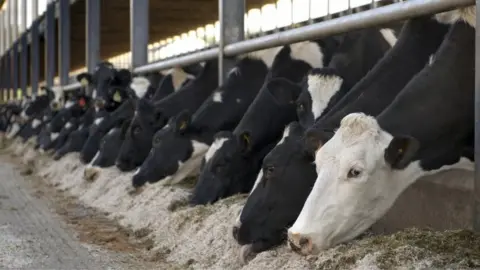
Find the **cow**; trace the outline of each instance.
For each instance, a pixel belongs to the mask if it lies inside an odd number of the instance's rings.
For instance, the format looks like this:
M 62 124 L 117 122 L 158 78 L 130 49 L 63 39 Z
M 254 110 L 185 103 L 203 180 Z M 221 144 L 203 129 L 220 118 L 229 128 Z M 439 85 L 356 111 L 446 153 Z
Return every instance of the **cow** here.
M 299 121 L 305 129 L 314 123 L 314 121 L 324 115 L 332 105 L 337 103 L 359 80 L 363 78 L 396 42 L 396 36 L 393 29 L 387 28 L 368 28 L 360 30 L 353 31 L 343 35 L 341 44 L 336 51 L 327 67 L 321 68 L 316 68 L 310 71 L 307 78 L 308 80 L 308 87 L 304 88 L 297 101 L 297 114 Z
M 471 145 L 474 119 L 474 106 L 473 100 L 475 83 L 474 61 L 475 47 L 475 29 L 462 19 L 452 24 L 435 56 L 433 63 L 423 68 L 402 90 L 392 103 L 375 117 L 361 112 L 350 113 L 343 118 L 337 131 L 315 154 L 316 171 L 318 175 L 314 185 L 297 219 L 288 230 L 288 243 L 293 251 L 303 254 L 311 254 L 350 240 L 358 236 L 384 215 L 403 191 L 420 177 L 453 168 L 473 170 L 472 151 L 464 151 L 466 145 Z
M 142 98 L 138 99 L 134 117 L 132 120 L 124 141 L 121 147 L 120 152 L 116 161 L 116 166 L 122 171 L 130 171 L 141 165 L 147 156 L 152 145 L 152 138 L 156 131 L 161 129 L 167 123 L 168 119 L 176 115 L 183 110 L 194 112 L 212 92 L 217 87 L 218 81 L 218 67 L 217 60 L 213 60 L 205 63 L 201 73 L 194 79 L 190 82 L 185 84 L 177 91 L 158 101 L 153 102 Z M 181 86 L 178 82 L 174 86 Z
M 125 137 L 126 130 L 128 129 L 129 124 L 129 120 L 124 120 L 120 125 L 113 128 L 103 137 L 100 146 L 99 150 L 95 156 L 90 163 L 86 167 L 84 170 L 84 179 L 87 181 L 94 181 L 99 174 L 100 168 L 104 168 L 114 166 L 116 158 L 118 154 L 120 148 L 119 147 L 122 143 Z
M 116 126 L 120 123 L 124 121 L 133 117 L 135 106 L 135 101 L 130 98 L 124 101 L 115 111 L 109 113 L 104 110 L 97 112 L 94 122 L 90 127 L 89 135 L 80 152 L 80 159 L 82 163 L 86 164 L 90 163 L 92 159 L 97 153 L 100 146 L 101 140 L 106 133 L 112 128 Z M 119 89 L 115 91 L 122 91 L 122 89 Z
M 286 237 L 286 228 L 292 225 L 300 212 L 307 197 L 316 179 L 314 157 L 305 146 L 305 140 L 304 135 L 299 133 L 310 126 L 294 124 L 285 130 L 284 137 L 272 151 L 264 159 L 261 171 L 242 211 L 232 229 L 234 237 L 240 244 L 244 245 L 242 255 L 243 260 L 252 253 L 257 253 L 283 242 Z M 388 106 L 402 88 L 407 84 L 409 80 L 425 66 L 431 56 L 438 48 L 448 28 L 427 16 L 411 19 L 405 23 L 396 43 L 385 55 L 344 97 L 334 104 L 327 114 L 318 119 L 314 127 L 322 124 L 324 119 L 332 118 L 340 119 L 351 111 L 363 111 L 374 114 Z M 297 109 L 298 119 L 302 119 L 301 110 Z M 284 197 L 285 192 L 289 192 L 289 198 Z
M 281 47 L 277 47 L 257 52 L 253 55 L 249 54 L 240 58 L 234 68 L 230 71 L 226 80 L 202 105 L 192 117 L 187 112 L 183 112 L 172 122 L 176 125 L 169 125 L 155 134 L 153 141 L 153 149 L 149 155 L 132 179 L 132 185 L 137 188 L 147 182 L 153 183 L 165 178 L 170 178 L 173 183 L 180 181 L 186 176 L 197 173 L 202 159 L 212 142 L 215 133 L 221 131 L 232 131 L 236 126 L 258 93 L 268 74 L 268 78 L 283 77 L 295 82 L 300 82 L 306 72 L 313 67 L 324 67 L 324 59 L 330 59 L 331 55 L 324 55 L 321 44 L 332 43 L 336 41 L 332 38 L 315 42 L 307 41 Z
M 306 80 L 303 84 L 304 88 L 301 95 L 296 102 L 300 119 L 309 119 L 304 115 L 311 115 L 304 110 L 299 110 L 298 108 L 305 106 L 308 101 L 315 106 L 310 106 L 310 111 L 314 114 L 319 113 L 316 117 L 320 116 L 320 112 L 329 106 L 331 99 L 335 100 L 339 97 L 343 96 L 351 87 L 358 80 L 389 50 L 392 37 L 389 34 L 387 39 L 385 33 L 391 33 L 383 29 L 380 31 L 376 29 L 368 29 L 366 30 L 353 32 L 340 36 L 341 41 L 337 49 L 333 54 L 327 68 L 315 68 L 309 72 Z M 214 177 L 215 172 L 206 172 L 204 179 L 200 178 L 198 189 L 195 190 L 193 197 L 201 203 L 213 202 L 224 195 L 217 195 L 223 193 L 225 189 L 231 189 L 227 180 Z M 251 164 L 248 169 L 256 169 L 256 172 L 250 172 L 254 176 L 244 182 L 244 187 L 240 184 L 234 183 L 242 188 L 240 190 L 233 189 L 232 192 L 248 192 L 252 186 L 261 164 Z M 280 137 L 285 126 L 289 122 L 285 122 L 283 126 L 280 130 L 273 131 L 277 139 Z M 212 181 L 221 181 L 223 185 L 213 184 Z M 217 186 L 217 189 L 208 187 L 208 185 Z M 232 167 L 238 166 L 230 162 Z M 313 96 L 315 103 L 311 102 Z M 237 152 L 235 149 L 229 151 Z M 221 158 L 220 163 L 224 162 Z M 306 85 L 312 86 L 306 88 Z
M 295 102 L 302 89 L 300 84 L 292 82 L 283 78 L 275 78 L 266 82 L 238 125 L 232 132 L 222 131 L 216 134 L 212 145 L 207 152 L 202 163 L 201 173 L 190 201 L 190 205 L 213 203 L 220 199 L 239 193 L 248 192 L 252 186 L 257 174 L 263 158 L 274 146 L 286 124 L 296 119 L 296 107 Z

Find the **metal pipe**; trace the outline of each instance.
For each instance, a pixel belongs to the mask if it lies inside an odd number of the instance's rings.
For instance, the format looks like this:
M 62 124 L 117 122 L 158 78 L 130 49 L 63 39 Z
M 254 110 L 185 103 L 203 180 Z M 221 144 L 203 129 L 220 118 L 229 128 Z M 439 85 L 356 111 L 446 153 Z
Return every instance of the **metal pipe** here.
M 27 93 L 28 71 L 27 72 L 28 66 L 28 50 L 27 37 L 27 33 L 24 33 L 20 38 L 19 54 L 20 58 L 20 87 L 22 90 L 24 97 Z
M 30 55 L 31 81 L 31 85 L 32 93 L 38 93 L 38 87 L 40 71 L 40 53 L 39 42 L 40 38 L 39 33 L 39 27 L 40 21 L 36 20 L 32 22 L 30 34 L 31 34 L 31 48 L 30 46 L 31 51 Z
M 18 4 L 17 0 L 13 1 L 9 1 L 11 5 L 12 11 L 11 9 L 12 14 L 12 18 L 11 16 L 12 22 L 12 43 L 16 43 L 17 42 L 18 34 Z
M 4 19 L 5 20 L 6 32 L 6 51 L 8 51 L 9 50 L 11 46 L 11 42 L 12 38 L 11 33 L 12 29 L 11 28 L 11 5 L 7 2 L 5 3 L 7 4 L 6 11 L 6 15 Z
M 474 180 L 473 201 L 473 229 L 478 232 L 480 229 L 480 32 L 476 31 L 475 44 L 475 137 L 474 146 L 475 150 L 474 154 L 475 164 Z M 476 12 L 478 13 L 480 10 L 480 0 L 476 4 Z M 476 17 L 476 27 L 480 27 L 480 17 Z
M 63 91 L 69 91 L 78 89 L 82 87 L 82 85 L 80 83 L 76 82 L 74 83 L 62 86 Z
M 58 55 L 58 64 L 59 70 L 60 84 L 63 85 L 68 84 L 69 80 L 70 60 L 70 0 L 59 0 L 59 8 L 58 29 L 59 27 L 58 44 L 59 48 Z
M 101 5 L 99 0 L 86 0 L 86 64 L 88 72 L 93 73 L 96 66 L 100 59 L 100 13 Z
M 27 26 L 27 0 L 22 0 L 21 15 L 22 13 L 22 32 L 24 32 L 26 31 L 28 27 Z
M 245 0 L 238 0 L 234 1 L 228 0 L 219 0 L 219 18 L 220 32 L 219 51 L 218 58 L 219 66 L 218 64 L 219 72 L 218 77 L 220 86 L 223 83 L 224 79 L 227 75 L 228 71 L 235 65 L 235 60 L 231 57 L 224 57 L 223 50 L 226 45 L 238 42 L 244 39 L 244 22 L 245 4 Z
M 219 50 L 217 46 L 216 48 L 213 48 L 185 55 L 172 58 L 158 62 L 152 63 L 139 67 L 133 69 L 134 73 L 142 73 L 161 70 L 172 68 L 176 66 L 183 66 L 191 64 L 209 60 L 217 58 Z
M 14 98 L 16 94 L 16 92 L 19 88 L 19 72 L 18 46 L 18 42 L 15 42 L 12 47 L 11 52 L 12 56 L 12 78 L 12 87 L 14 91 Z
M 55 43 L 55 3 L 52 3 L 47 6 L 46 14 L 45 18 L 46 22 L 45 36 L 46 44 L 45 48 L 46 52 L 45 70 L 46 74 L 46 83 L 47 87 L 53 87 L 54 83 L 54 79 L 56 71 L 56 65 L 55 60 L 56 56 Z
M 5 12 L 0 12 L 0 57 L 3 56 L 3 55 L 5 51 L 5 24 L 4 20 Z
M 149 25 L 149 0 L 130 0 L 130 39 L 131 61 L 131 66 L 132 68 L 144 65 L 148 62 L 148 55 Z
M 398 20 L 403 20 L 422 15 L 437 13 L 457 8 L 474 4 L 474 0 L 413 0 L 405 2 L 397 3 L 358 13 L 337 18 L 306 26 L 253 39 L 239 42 L 225 46 L 224 51 L 225 55 L 231 56 L 259 50 L 303 41 L 342 33 L 369 27 Z
M 474 4 L 475 0 L 413 0 L 405 2 L 401 2 L 370 10 L 341 17 L 294 29 L 288 30 L 257 38 L 238 42 L 224 46 L 224 55 L 231 56 L 242 54 L 259 50 L 312 39 L 337 34 L 399 20 L 403 20 L 427 14 L 439 13 L 457 8 Z M 134 68 L 134 73 L 141 73 L 166 69 L 178 66 L 183 66 L 202 61 L 210 60 L 215 58 L 220 50 L 217 48 L 207 50 L 198 52 L 157 62 Z
M 32 7 L 31 12 L 32 10 L 32 25 L 33 23 L 37 18 L 38 16 L 38 1 L 32 1 L 31 3 Z

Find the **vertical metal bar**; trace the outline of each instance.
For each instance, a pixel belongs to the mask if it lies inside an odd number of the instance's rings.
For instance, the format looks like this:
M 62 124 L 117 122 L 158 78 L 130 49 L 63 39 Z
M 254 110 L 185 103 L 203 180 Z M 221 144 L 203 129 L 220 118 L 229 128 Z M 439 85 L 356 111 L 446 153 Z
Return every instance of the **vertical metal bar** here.
M 148 63 L 148 51 L 149 29 L 149 0 L 130 0 L 130 38 L 131 60 L 131 67 L 133 68 L 144 65 Z
M 6 69 L 6 81 L 7 95 L 10 99 L 10 89 L 12 88 L 11 84 L 12 82 L 12 78 L 11 73 L 12 75 L 11 59 L 10 50 L 7 50 L 6 55 L 5 53 Z
M 58 21 L 59 27 L 59 61 L 58 63 L 59 67 L 60 85 L 66 85 L 68 84 L 70 64 L 70 0 L 59 0 L 59 8 L 60 12 Z
M 18 38 L 18 1 L 16 0 L 12 1 L 8 1 L 11 2 L 12 10 L 12 43 L 16 43 Z M 14 49 L 13 51 L 15 51 Z
M 33 1 L 31 2 L 32 8 L 31 7 L 32 16 L 32 24 L 35 21 L 38 16 L 38 1 Z
M 22 14 L 22 30 L 24 33 L 27 29 L 28 28 L 27 23 L 27 0 L 22 0 Z
M 6 37 L 6 50 L 7 52 L 11 45 L 11 6 L 8 2 L 5 3 L 7 4 L 6 11 L 6 15 L 4 19 L 5 23 Z
M 235 1 L 227 0 L 219 0 L 219 12 L 220 32 L 219 53 L 218 57 L 219 69 L 219 85 L 221 85 L 226 77 L 227 73 L 235 64 L 235 59 L 231 57 L 224 57 L 224 47 L 229 44 L 235 43 L 244 39 L 244 22 L 245 4 L 245 0 L 239 0 Z
M 16 92 L 18 88 L 19 90 L 19 64 L 18 49 L 19 43 L 17 42 L 16 41 L 12 47 L 11 53 L 12 55 L 12 66 L 13 72 L 12 70 L 13 78 L 12 87 L 14 91 L 14 99 L 16 96 Z
M 30 56 L 31 58 L 30 63 L 31 73 L 30 71 L 31 77 L 31 85 L 32 93 L 37 93 L 38 91 L 38 87 L 40 71 L 40 63 L 39 59 L 40 55 L 39 40 L 40 39 L 39 34 L 39 22 L 35 20 L 32 24 L 30 33 L 31 35 L 31 51 Z
M 474 203 L 473 207 L 474 211 L 473 216 L 473 229 L 480 232 L 480 31 L 475 31 L 476 38 L 475 63 L 475 143 L 475 155 L 474 192 L 473 196 L 474 200 L 473 203 Z M 476 7 L 477 15 L 480 10 L 480 0 L 476 0 Z M 480 25 L 480 17 L 476 17 L 476 26 L 479 27 Z
M 28 79 L 27 77 L 28 73 L 27 69 L 28 61 L 27 57 L 28 57 L 27 33 L 25 33 L 20 37 L 21 51 L 19 51 L 20 61 L 20 88 L 22 89 L 23 95 L 24 96 L 26 96 L 27 92 L 27 83 Z
M 2 57 L 5 51 L 5 24 L 4 20 L 5 12 L 0 12 L 0 58 Z M 1 62 L 2 64 L 4 63 L 2 62 Z
M 96 0 L 86 0 L 86 63 L 88 72 L 93 73 L 95 67 L 99 61 L 100 57 L 100 1 Z
M 45 51 L 46 58 L 45 65 L 45 79 L 47 87 L 52 87 L 54 84 L 54 79 L 56 71 L 55 50 L 55 3 L 50 3 L 47 7 L 45 18 L 46 22 L 45 37 L 46 42 Z

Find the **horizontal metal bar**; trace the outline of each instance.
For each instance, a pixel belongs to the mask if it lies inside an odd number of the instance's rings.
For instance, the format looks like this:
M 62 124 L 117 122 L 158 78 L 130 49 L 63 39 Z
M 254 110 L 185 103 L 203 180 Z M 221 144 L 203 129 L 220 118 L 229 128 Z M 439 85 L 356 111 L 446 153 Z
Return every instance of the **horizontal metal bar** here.
M 475 4 L 475 0 L 412 0 L 410 1 L 397 3 L 349 15 L 294 29 L 276 33 L 269 35 L 228 45 L 224 49 L 224 54 L 230 56 L 241 54 L 282 45 L 294 43 L 321 37 L 333 35 L 360 29 L 395 21 L 403 20 L 423 15 L 438 13 L 461 7 Z
M 219 50 L 219 48 L 215 47 L 217 48 L 213 48 L 197 52 L 169 59 L 162 61 L 141 66 L 134 69 L 134 73 L 142 73 L 154 71 L 162 70 L 179 66 L 183 66 L 195 63 L 209 60 L 217 58 Z
M 82 85 L 78 82 L 73 83 L 68 85 L 66 85 L 62 87 L 63 91 L 69 91 L 78 89 L 82 87 Z

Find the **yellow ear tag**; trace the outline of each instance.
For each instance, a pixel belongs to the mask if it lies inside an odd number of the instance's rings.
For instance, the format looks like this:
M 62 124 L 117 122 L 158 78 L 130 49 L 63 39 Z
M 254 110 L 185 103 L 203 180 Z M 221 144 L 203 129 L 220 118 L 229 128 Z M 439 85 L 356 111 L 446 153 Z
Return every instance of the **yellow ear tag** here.
M 117 90 L 113 96 L 113 100 L 116 102 L 121 102 L 122 100 L 122 98 L 119 92 Z
M 403 153 L 403 149 L 399 148 L 401 149 L 398 149 L 398 153 L 401 153 L 399 154 Z
M 187 126 L 187 125 L 186 121 L 183 121 L 180 126 L 180 130 L 184 130 Z
M 84 87 L 88 85 L 88 80 L 86 78 L 82 78 L 80 82 L 83 87 L 84 85 Z
M 246 142 L 248 146 L 250 143 L 250 139 L 248 135 L 246 133 L 245 135 L 244 133 L 243 138 Z
M 22 90 L 21 89 L 17 89 L 17 98 L 18 100 L 22 99 Z

